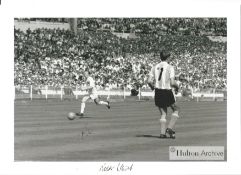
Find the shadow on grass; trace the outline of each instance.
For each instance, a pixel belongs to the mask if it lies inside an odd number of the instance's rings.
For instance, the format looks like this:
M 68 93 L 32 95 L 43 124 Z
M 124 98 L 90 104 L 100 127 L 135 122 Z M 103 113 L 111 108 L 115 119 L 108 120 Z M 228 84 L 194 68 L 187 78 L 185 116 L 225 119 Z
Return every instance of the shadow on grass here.
M 85 117 L 78 117 L 78 119 L 83 119 L 88 118 L 92 118 L 94 117 L 89 117 L 83 116 Z
M 147 135 L 143 134 L 145 135 L 136 135 L 136 137 L 143 137 L 148 138 L 152 138 L 165 139 L 171 139 L 169 138 L 160 138 L 160 136 L 151 135 Z

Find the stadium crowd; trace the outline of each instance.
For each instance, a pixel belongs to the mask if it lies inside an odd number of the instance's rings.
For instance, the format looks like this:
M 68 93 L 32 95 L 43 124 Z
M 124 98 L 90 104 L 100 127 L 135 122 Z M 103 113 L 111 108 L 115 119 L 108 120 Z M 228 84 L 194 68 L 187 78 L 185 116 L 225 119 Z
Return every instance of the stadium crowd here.
M 194 88 L 204 89 L 213 88 L 226 88 L 227 75 L 226 43 L 212 41 L 206 36 L 200 36 L 200 29 L 198 33 L 189 26 L 195 26 L 195 19 L 187 19 L 186 22 L 190 20 L 190 23 L 184 23 L 181 27 L 190 29 L 195 32 L 190 32 L 180 35 L 174 32 L 170 32 L 165 35 L 158 33 L 160 25 L 168 25 L 173 27 L 180 24 L 176 20 L 162 19 L 170 22 L 157 22 L 156 19 L 139 19 L 133 18 L 121 19 L 127 22 L 125 22 L 115 19 L 104 18 L 99 20 L 89 19 L 84 24 L 83 20 L 78 21 L 80 29 L 86 26 L 93 26 L 84 29 L 76 35 L 70 31 L 58 29 L 44 29 L 28 30 L 24 32 L 18 29 L 14 29 L 14 85 L 42 85 L 59 86 L 63 85 L 68 86 L 75 86 L 81 82 L 83 71 L 87 69 L 92 71 L 99 87 L 106 85 L 112 88 L 119 88 L 125 85 L 129 88 L 134 85 L 147 89 L 146 80 L 152 65 L 159 61 L 158 54 L 160 47 L 164 47 L 171 51 L 173 60 L 172 63 L 177 71 L 175 75 L 184 74 Z M 109 30 L 96 30 L 96 28 L 103 28 L 103 23 L 112 25 L 105 25 L 106 28 L 112 28 L 119 31 L 124 29 L 118 26 L 132 26 L 135 32 L 139 31 L 135 38 L 131 38 L 127 39 L 118 37 Z M 226 31 L 224 24 L 225 20 L 221 18 L 216 21 L 213 19 L 208 20 L 207 24 L 203 28 L 208 31 L 215 31 L 224 34 Z M 149 29 L 145 29 L 144 24 L 154 24 L 149 26 Z M 125 29 L 125 32 L 132 29 Z M 200 23 L 207 19 L 202 19 Z
M 141 34 L 145 33 L 146 34 L 172 34 L 187 35 L 191 34 L 200 35 L 212 35 L 227 36 L 227 28 L 226 24 L 227 22 L 226 18 L 78 18 L 77 22 L 78 28 L 86 30 L 93 31 L 101 29 L 109 30 L 113 32 L 134 33 Z M 66 23 L 70 20 L 67 18 L 14 18 L 17 20 L 22 21 L 26 21 L 30 22 L 30 21 L 53 22 Z

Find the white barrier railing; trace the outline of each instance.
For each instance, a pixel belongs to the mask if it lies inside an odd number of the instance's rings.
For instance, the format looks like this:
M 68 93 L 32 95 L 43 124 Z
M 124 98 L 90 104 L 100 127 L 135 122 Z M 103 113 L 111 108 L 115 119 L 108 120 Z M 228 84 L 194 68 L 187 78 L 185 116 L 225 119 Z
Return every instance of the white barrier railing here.
M 48 99 L 50 95 L 55 97 L 56 98 L 60 98 L 62 101 L 65 95 L 64 91 L 65 87 L 61 86 L 60 88 L 56 88 L 45 86 L 40 89 L 41 88 L 37 88 L 42 96 L 44 96 L 46 100 Z M 108 100 L 111 96 L 119 96 L 124 98 L 122 99 L 126 99 L 127 96 L 131 96 L 131 91 L 127 89 L 124 87 L 122 91 L 121 89 L 115 90 L 109 90 L 111 89 L 104 90 L 102 89 L 98 90 L 98 95 L 100 95 L 107 96 Z M 218 98 L 224 98 L 224 93 L 220 92 L 219 93 L 214 89 L 215 90 L 208 92 L 210 93 L 198 92 L 194 92 L 190 95 L 192 99 L 196 98 L 196 101 L 198 101 L 202 98 L 213 98 L 214 101 Z M 149 90 L 144 90 L 140 88 L 138 90 L 139 93 L 137 97 L 140 101 L 143 97 L 150 97 L 154 98 L 154 92 Z M 74 93 L 71 95 L 75 96 L 76 101 L 80 97 L 78 96 L 88 95 L 87 91 L 79 91 L 77 85 L 75 88 L 71 88 L 71 91 Z M 30 87 L 24 86 L 25 87 L 20 90 L 25 94 L 29 94 L 30 95 L 26 98 L 34 99 L 33 95 L 34 87 L 31 85 Z M 176 97 L 182 97 L 181 93 L 177 93 Z M 15 93 L 15 97 L 16 99 L 16 95 Z

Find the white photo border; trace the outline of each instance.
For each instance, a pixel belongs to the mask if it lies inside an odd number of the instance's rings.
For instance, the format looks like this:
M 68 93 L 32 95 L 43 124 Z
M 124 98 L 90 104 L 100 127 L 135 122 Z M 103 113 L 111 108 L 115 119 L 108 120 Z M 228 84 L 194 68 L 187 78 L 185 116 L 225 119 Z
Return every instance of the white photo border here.
M 14 43 L 14 18 L 29 17 L 227 17 L 227 62 L 228 68 L 227 75 L 228 79 L 227 122 L 227 162 L 134 162 L 134 167 L 132 172 L 126 174 L 200 174 L 241 174 L 241 166 L 240 119 L 240 23 L 240 1 L 234 1 L 229 2 L 219 1 L 198 1 L 194 3 L 190 1 L 169 1 L 166 3 L 159 1 L 129 1 L 125 0 L 120 2 L 116 1 L 106 0 L 101 1 L 95 0 L 84 1 L 72 0 L 67 1 L 61 0 L 44 0 L 40 1 L 34 0 L 2 0 L 0 7 L 0 44 L 1 74 L 1 106 L 2 112 L 0 126 L 0 136 L 1 140 L 0 153 L 0 174 L 22 174 L 26 175 L 31 174 L 59 174 L 74 174 L 78 175 L 83 174 L 94 174 L 109 175 L 115 173 L 103 173 L 98 171 L 103 162 L 14 162 L 14 87 L 13 81 Z M 115 174 L 125 174 L 117 172 Z M 108 162 L 114 164 L 117 162 Z

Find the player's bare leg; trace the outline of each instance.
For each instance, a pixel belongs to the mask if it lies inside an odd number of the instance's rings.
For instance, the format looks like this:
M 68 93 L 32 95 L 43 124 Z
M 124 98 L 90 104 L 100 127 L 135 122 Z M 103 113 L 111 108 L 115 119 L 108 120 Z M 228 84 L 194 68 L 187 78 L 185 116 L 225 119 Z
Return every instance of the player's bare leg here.
M 176 122 L 179 117 L 179 113 L 180 109 L 176 104 L 174 104 L 170 106 L 173 111 L 173 113 L 172 113 L 170 121 L 166 130 L 166 134 L 167 134 L 171 137 L 169 138 L 173 138 L 174 140 L 175 136 L 175 132 L 173 128 L 175 127 Z
M 166 138 L 166 122 L 167 108 L 163 108 L 159 107 L 159 110 L 161 114 L 161 117 L 159 121 L 160 123 L 161 131 L 160 138 Z
M 84 96 L 82 99 L 81 106 L 80 113 L 76 113 L 76 115 L 80 117 L 80 118 L 84 116 L 85 104 L 88 99 L 90 99 L 90 97 L 88 96 Z
M 103 101 L 98 98 L 97 98 L 93 100 L 95 101 L 94 102 L 98 105 L 106 105 L 107 108 L 110 109 L 110 105 L 109 101 Z

